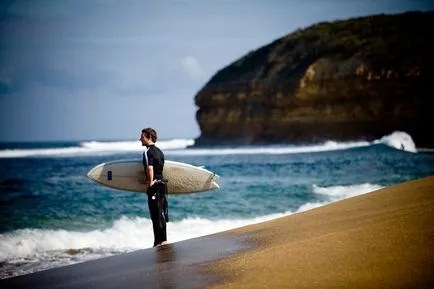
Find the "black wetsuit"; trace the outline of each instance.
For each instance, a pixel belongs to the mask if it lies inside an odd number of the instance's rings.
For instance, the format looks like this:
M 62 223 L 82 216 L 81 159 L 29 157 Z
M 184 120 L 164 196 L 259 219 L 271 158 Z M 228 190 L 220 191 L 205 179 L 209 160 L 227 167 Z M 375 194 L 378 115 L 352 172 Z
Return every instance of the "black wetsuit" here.
M 146 170 L 146 166 L 153 166 L 154 178 L 156 181 L 152 187 L 148 188 L 147 192 L 148 198 L 148 205 L 153 225 L 154 237 L 154 247 L 164 241 L 167 241 L 166 222 L 168 222 L 167 186 L 166 181 L 163 176 L 164 160 L 164 154 L 159 148 L 154 145 L 150 145 L 147 150 L 143 154 L 143 163 Z

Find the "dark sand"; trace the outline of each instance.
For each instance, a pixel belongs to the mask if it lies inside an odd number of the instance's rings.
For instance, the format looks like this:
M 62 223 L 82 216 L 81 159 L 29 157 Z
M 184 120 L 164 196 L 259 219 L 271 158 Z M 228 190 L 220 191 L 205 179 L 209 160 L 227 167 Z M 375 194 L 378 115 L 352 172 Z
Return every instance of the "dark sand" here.
M 221 281 L 222 277 L 213 273 L 207 273 L 201 270 L 201 264 L 203 265 L 246 249 L 248 243 L 237 237 L 218 236 L 213 235 L 175 243 L 155 248 L 146 249 L 129 253 L 47 270 L 21 276 L 0 280 L 0 289 L 19 288 L 29 288 L 33 289 L 52 288 L 119 288 L 123 289 L 142 288 L 201 288 L 208 284 Z
M 159 247 L 58 268 L 17 277 L 1 280 L 0 288 L 172 288 L 341 288 L 434 288 L 434 177 L 428 177 L 331 204 L 320 208 L 278 219 L 225 232 Z

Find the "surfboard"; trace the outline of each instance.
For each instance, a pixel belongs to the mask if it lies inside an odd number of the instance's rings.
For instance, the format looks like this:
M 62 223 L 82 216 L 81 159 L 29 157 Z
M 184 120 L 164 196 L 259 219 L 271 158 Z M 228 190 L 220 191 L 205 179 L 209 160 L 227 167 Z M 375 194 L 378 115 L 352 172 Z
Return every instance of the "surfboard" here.
M 96 166 L 87 173 L 87 177 L 98 184 L 123 191 L 140 192 L 146 192 L 148 186 L 146 182 L 146 176 L 143 164 L 141 160 L 122 160 L 103 163 Z M 167 185 L 169 194 L 184 194 L 204 192 L 220 188 L 216 180 L 220 177 L 212 172 L 203 168 L 180 162 L 166 160 L 163 171 L 163 175 L 168 181 Z

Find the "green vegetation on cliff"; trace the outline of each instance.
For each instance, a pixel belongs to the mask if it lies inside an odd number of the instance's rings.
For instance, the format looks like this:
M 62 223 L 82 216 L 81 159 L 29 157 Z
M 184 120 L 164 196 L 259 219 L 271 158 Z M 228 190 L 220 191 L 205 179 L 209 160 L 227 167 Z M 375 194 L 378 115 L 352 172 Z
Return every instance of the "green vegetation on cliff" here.
M 216 73 L 196 95 L 195 100 L 198 107 L 197 119 L 202 134 L 196 141 L 197 145 L 223 144 L 290 143 L 309 143 L 330 140 L 341 140 L 374 139 L 397 130 L 407 131 L 419 146 L 434 146 L 434 138 L 426 130 L 428 123 L 434 123 L 433 108 L 434 101 L 430 82 L 433 78 L 433 42 L 434 12 L 410 12 L 396 15 L 378 15 L 331 22 L 319 23 L 305 29 L 298 30 L 248 54 Z

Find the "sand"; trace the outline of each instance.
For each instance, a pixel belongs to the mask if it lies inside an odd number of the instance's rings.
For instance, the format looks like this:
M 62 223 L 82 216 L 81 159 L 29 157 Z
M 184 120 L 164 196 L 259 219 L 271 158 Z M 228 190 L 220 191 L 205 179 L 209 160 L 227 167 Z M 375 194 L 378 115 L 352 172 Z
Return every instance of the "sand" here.
M 257 248 L 222 260 L 209 267 L 212 272 L 226 276 L 225 280 L 211 288 L 384 288 L 434 288 L 434 177 L 428 177 L 423 179 L 393 186 L 367 194 L 337 202 L 320 208 L 267 222 L 237 229 L 224 233 L 228 235 L 247 235 L 258 244 Z
M 316 209 L 270 221 L 208 236 L 120 255 L 1 280 L 0 288 L 167 288 L 434 288 L 434 176 L 390 187 L 360 196 L 344 200 Z

